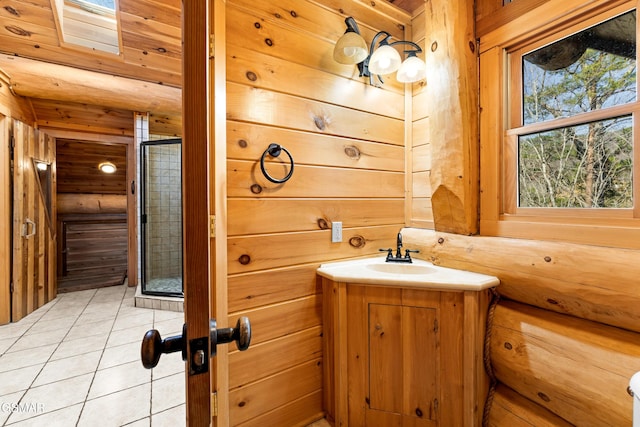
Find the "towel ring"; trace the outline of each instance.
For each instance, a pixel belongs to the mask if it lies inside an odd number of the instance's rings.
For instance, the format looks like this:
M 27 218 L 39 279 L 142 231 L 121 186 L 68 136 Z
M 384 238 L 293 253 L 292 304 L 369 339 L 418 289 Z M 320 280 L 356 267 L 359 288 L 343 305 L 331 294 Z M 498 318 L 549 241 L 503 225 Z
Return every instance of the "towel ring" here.
M 293 174 L 294 166 L 294 161 L 289 151 L 285 148 L 275 143 L 271 143 L 268 147 L 263 153 L 260 162 L 261 170 L 265 177 L 270 181 L 278 184 L 283 183 L 289 180 Z M 289 158 L 290 164 L 290 171 L 284 178 L 280 179 L 275 178 L 269 175 L 265 167 L 265 159 L 267 154 L 275 158 L 279 156 L 283 150 Z

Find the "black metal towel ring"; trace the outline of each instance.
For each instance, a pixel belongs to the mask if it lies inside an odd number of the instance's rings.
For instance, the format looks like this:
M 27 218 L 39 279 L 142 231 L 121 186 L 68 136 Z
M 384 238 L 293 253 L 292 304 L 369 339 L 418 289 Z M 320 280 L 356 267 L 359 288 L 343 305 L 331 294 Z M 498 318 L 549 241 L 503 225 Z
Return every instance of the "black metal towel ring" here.
M 278 184 L 283 183 L 289 180 L 293 174 L 294 166 L 294 161 L 290 152 L 280 145 L 275 143 L 271 143 L 262 155 L 260 162 L 262 172 L 267 179 L 272 182 Z M 290 171 L 284 178 L 280 179 L 273 178 L 266 170 L 265 165 L 265 159 L 267 154 L 274 158 L 278 157 L 283 150 L 288 156 L 290 163 Z

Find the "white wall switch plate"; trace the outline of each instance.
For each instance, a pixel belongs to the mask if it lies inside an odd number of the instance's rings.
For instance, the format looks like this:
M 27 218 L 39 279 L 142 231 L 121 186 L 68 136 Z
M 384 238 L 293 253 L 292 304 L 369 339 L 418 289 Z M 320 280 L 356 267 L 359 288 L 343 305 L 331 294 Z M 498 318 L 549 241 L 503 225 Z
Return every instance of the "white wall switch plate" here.
M 332 222 L 332 233 L 331 231 L 332 238 L 332 242 L 342 242 L 342 222 L 337 221 L 333 221 L 335 222 Z

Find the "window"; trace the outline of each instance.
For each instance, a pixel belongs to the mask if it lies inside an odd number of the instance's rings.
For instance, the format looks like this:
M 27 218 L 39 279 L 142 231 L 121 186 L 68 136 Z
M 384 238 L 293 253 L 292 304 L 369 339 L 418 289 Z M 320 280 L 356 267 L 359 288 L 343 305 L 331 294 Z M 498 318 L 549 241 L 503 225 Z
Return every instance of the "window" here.
M 637 93 L 637 37 L 636 0 L 624 3 L 609 1 L 590 6 L 570 0 L 565 6 L 554 1 L 527 12 L 540 22 L 527 21 L 523 15 L 521 23 L 510 23 L 486 37 L 493 45 L 480 43 L 481 107 L 481 234 L 545 239 L 633 247 L 640 247 L 640 135 L 637 131 L 640 121 L 640 102 Z
M 511 54 L 512 70 L 518 73 L 518 85 L 510 89 L 519 91 L 511 123 L 519 129 L 512 133 L 511 143 L 516 143 L 517 163 L 517 207 L 572 208 L 633 208 L 633 128 L 631 112 L 636 98 L 636 11 L 631 11 L 524 54 L 530 47 L 525 47 Z M 570 121 L 570 126 L 559 126 Z
M 120 48 L 117 19 L 115 8 L 115 0 L 52 0 L 56 14 L 61 38 L 66 46 L 78 46 L 100 52 L 104 52 L 116 55 L 120 54 Z

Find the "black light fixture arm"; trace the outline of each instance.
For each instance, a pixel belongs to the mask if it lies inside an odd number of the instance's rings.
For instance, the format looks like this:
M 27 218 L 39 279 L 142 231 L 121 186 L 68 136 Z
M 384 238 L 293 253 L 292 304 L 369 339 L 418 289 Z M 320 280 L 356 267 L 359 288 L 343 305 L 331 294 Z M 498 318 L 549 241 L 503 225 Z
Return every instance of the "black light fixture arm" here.
M 410 55 L 415 55 L 419 53 L 422 53 L 422 49 L 419 45 L 412 41 L 400 40 L 401 41 L 396 41 L 389 44 L 391 46 L 402 44 L 413 46 L 416 49 L 410 50 L 404 50 L 404 53 Z

